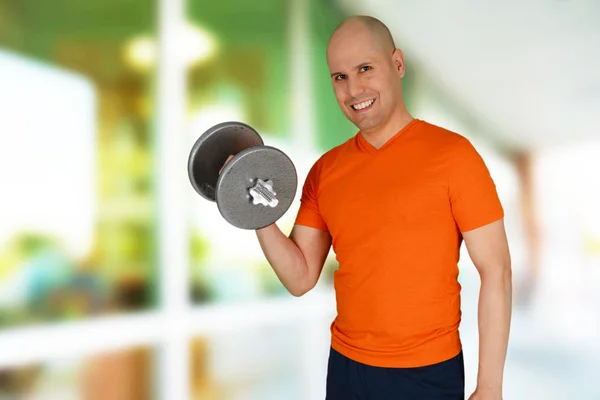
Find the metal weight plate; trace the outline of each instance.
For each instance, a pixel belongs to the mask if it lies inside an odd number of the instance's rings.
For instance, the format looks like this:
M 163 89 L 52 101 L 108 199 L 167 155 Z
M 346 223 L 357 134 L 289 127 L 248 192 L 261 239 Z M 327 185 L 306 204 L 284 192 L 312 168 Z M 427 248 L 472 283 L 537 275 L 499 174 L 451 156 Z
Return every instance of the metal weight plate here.
M 296 193 L 298 183 L 296 170 L 294 165 L 287 155 L 280 150 L 270 146 L 262 146 L 245 149 L 230 160 L 225 166 L 219 177 L 216 188 L 216 200 L 218 208 L 224 219 L 234 226 L 243 229 L 259 229 L 267 226 L 275 222 L 282 217 L 292 204 Z M 276 194 L 277 205 L 273 207 L 261 204 L 253 204 L 253 197 L 248 190 L 256 184 L 258 178 L 264 181 L 271 181 L 273 190 Z
M 208 200 L 215 201 L 215 192 L 217 181 L 219 177 L 219 171 L 229 155 L 235 155 L 245 149 L 250 147 L 263 145 L 263 141 L 259 134 L 252 128 L 244 123 L 232 121 L 218 124 L 210 128 L 197 139 L 190 152 L 188 160 L 188 175 L 193 188 L 203 197 Z

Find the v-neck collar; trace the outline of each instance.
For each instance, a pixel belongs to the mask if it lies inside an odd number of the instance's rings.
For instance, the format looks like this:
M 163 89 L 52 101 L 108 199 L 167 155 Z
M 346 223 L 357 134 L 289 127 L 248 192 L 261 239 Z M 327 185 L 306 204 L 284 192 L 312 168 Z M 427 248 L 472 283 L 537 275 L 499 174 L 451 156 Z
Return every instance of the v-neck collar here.
M 416 125 L 422 121 L 415 118 L 393 136 L 389 139 L 378 149 L 365 139 L 361 131 L 356 134 L 357 140 L 357 144 L 360 149 L 369 153 L 370 154 L 375 155 L 386 149 L 388 147 L 399 137 L 403 135 L 413 128 Z

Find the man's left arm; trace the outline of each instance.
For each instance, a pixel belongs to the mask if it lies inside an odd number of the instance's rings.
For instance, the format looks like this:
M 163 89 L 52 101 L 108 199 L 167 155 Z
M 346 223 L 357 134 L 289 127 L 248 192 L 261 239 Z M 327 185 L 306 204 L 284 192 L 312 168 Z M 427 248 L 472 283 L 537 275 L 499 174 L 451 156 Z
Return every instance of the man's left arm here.
M 510 253 L 503 218 L 484 226 L 463 233 L 464 241 L 470 257 L 479 273 L 481 281 L 478 308 L 479 349 L 479 360 L 477 382 L 477 389 L 468 400 L 501 400 L 504 369 L 510 329 L 512 302 L 512 278 Z

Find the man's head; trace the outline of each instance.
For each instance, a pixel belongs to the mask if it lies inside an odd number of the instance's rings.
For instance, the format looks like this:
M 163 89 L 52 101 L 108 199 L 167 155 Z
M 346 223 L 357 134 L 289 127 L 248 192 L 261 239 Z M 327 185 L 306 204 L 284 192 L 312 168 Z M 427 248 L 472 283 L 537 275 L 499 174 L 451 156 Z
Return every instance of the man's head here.
M 363 132 L 375 131 L 400 115 L 404 109 L 402 94 L 401 79 L 404 75 L 405 69 L 402 52 L 395 47 L 394 41 L 387 27 L 380 21 L 372 17 L 364 16 L 354 16 L 343 21 L 334 31 L 327 46 L 327 61 L 336 98 L 343 114 Z

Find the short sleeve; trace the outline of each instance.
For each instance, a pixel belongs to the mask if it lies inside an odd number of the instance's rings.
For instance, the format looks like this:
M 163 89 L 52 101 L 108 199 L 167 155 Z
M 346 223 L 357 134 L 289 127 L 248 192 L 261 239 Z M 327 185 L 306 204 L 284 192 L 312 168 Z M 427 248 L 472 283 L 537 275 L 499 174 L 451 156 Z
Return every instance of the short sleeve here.
M 504 211 L 498 195 L 495 183 L 483 159 L 468 139 L 461 137 L 453 151 L 450 162 L 449 193 L 453 216 L 460 232 L 465 232 L 488 224 L 504 217 Z
M 300 205 L 297 216 L 295 220 L 295 224 L 311 227 L 322 230 L 328 230 L 327 226 L 320 212 L 317 199 L 320 171 L 320 160 L 313 165 L 308 174 L 304 183 L 300 200 Z

